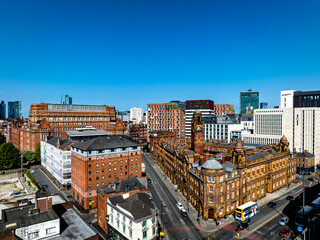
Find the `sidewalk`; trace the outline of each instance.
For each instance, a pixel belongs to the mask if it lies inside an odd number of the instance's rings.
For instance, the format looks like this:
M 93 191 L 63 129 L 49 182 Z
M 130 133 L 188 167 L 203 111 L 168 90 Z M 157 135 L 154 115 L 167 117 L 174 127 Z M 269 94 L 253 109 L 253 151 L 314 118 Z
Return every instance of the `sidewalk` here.
M 163 173 L 161 169 L 157 164 L 156 160 L 155 160 L 148 154 L 143 154 L 148 160 L 153 168 L 161 179 L 168 189 L 172 194 L 178 203 L 179 201 L 188 212 L 189 217 L 195 226 L 200 225 L 204 226 L 208 230 L 218 229 L 220 227 L 215 224 L 213 219 L 204 220 L 200 215 L 199 222 L 197 220 L 198 212 L 190 203 L 188 204 L 187 200 L 179 190 L 175 191 L 174 186 L 170 179 Z M 275 192 L 271 193 L 267 193 L 266 197 L 263 198 L 257 201 L 259 207 L 265 205 L 271 201 L 280 197 L 287 192 L 298 187 L 303 183 L 298 183 L 296 184 L 292 184 L 288 187 L 284 187 Z M 235 221 L 234 216 L 230 215 L 225 219 L 220 220 L 222 223 L 229 224 Z

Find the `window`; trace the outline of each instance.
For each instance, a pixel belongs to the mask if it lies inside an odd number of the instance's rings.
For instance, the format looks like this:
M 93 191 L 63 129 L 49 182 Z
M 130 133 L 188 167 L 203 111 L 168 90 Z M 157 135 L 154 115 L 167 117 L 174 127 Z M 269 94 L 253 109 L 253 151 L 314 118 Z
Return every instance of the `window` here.
M 156 218 L 152 218 L 152 223 L 155 224 L 156 222 Z
M 46 235 L 53 233 L 56 231 L 56 227 L 53 227 L 46 229 Z
M 209 203 L 213 203 L 213 197 L 209 197 Z
M 142 226 L 142 227 L 146 227 L 147 225 L 147 221 L 143 221 Z
M 133 230 L 129 229 L 129 236 L 132 237 L 132 231 Z
M 156 233 L 156 227 L 153 227 L 152 234 L 153 235 L 157 234 Z
M 143 238 L 147 238 L 147 231 L 144 231 L 143 234 Z
M 129 220 L 129 226 L 132 226 L 132 220 Z
M 119 221 L 117 221 L 117 228 L 119 228 Z
M 36 231 L 28 234 L 28 239 L 32 239 L 38 237 L 39 237 L 39 231 Z
M 125 233 L 125 225 L 123 225 L 123 233 Z
M 97 162 L 96 167 L 99 167 L 99 164 Z
M 209 189 L 210 192 L 213 192 L 213 186 L 210 186 Z

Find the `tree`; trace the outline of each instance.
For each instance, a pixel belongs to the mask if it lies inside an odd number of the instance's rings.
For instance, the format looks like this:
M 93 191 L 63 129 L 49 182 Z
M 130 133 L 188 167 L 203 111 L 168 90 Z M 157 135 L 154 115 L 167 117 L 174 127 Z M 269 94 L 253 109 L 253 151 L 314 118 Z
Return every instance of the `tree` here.
M 20 156 L 19 151 L 17 148 L 16 149 L 12 143 L 5 143 L 1 145 L 0 146 L 0 170 L 4 170 L 14 168 L 16 168 L 20 166 Z
M 35 152 L 29 151 L 27 151 L 23 153 L 24 162 L 25 161 L 27 161 L 31 163 L 35 163 L 37 160 L 37 156 Z
M 1 144 L 6 143 L 6 138 L 5 137 L 0 135 L 0 145 L 3 145 Z
M 41 161 L 41 146 L 39 142 L 36 146 L 36 152 L 35 150 L 36 158 L 37 158 L 36 161 L 38 163 L 42 162 Z

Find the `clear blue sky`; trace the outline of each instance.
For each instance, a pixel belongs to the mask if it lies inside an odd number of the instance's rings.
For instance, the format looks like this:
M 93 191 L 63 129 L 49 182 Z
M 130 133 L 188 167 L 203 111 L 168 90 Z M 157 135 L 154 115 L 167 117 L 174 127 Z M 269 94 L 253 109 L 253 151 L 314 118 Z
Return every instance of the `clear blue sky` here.
M 279 105 L 280 91 L 286 89 L 309 90 L 319 89 L 320 77 L 320 1 L 268 0 L 238 1 L 219 0 L 201 1 L 176 0 L 114 1 L 108 0 L 92 1 L 58 1 L 18 1 L 1 1 L 0 15 L 0 100 L 23 100 L 23 114 L 26 118 L 31 103 L 47 102 L 58 103 L 63 93 L 71 95 L 75 104 L 106 104 L 121 109 L 144 106 L 149 103 L 161 103 L 173 100 L 202 99 L 211 99 L 218 103 L 234 104 L 239 113 L 239 92 L 251 88 L 255 91 L 260 91 L 261 101 L 266 101 L 270 106 Z

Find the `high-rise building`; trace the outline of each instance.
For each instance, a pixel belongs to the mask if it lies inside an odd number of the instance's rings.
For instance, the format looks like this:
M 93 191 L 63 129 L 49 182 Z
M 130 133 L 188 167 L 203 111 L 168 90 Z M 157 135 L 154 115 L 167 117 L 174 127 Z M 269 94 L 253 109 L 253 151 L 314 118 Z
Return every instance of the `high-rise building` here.
M 288 90 L 284 90 L 286 91 L 281 91 L 281 103 L 280 107 L 283 108 L 299 108 L 316 107 L 320 107 L 320 91 L 306 91 Z
M 130 111 L 122 110 L 116 110 L 116 117 L 117 119 L 121 119 L 122 122 L 129 122 L 130 120 Z
M 142 122 L 143 116 L 143 108 L 131 108 L 130 111 L 130 121 L 131 121 L 135 124 L 140 124 L 138 123 Z
M 116 179 L 125 179 L 131 176 L 138 177 L 142 177 L 141 167 L 141 163 L 142 150 L 139 143 L 135 141 L 130 137 L 125 135 L 111 135 L 113 136 L 95 138 L 87 141 L 72 145 L 71 150 L 71 177 L 72 195 L 75 200 L 86 210 L 97 207 L 97 190 L 102 187 L 111 183 Z
M 8 104 L 8 118 L 11 119 L 17 119 L 17 118 L 22 116 L 22 108 L 21 101 L 9 101 Z
M 267 109 L 268 107 L 268 103 L 266 102 L 261 102 L 260 105 L 260 109 Z
M 260 101 L 259 92 L 254 92 L 250 89 L 246 92 L 240 92 L 240 113 L 243 114 L 249 113 L 253 113 L 253 110 L 258 109 L 259 109 L 260 105 L 259 106 Z
M 65 95 L 65 103 L 63 104 L 72 105 L 72 97 L 68 96 L 70 95 Z
M 56 104 L 52 104 L 43 103 L 39 104 L 32 104 L 30 108 L 29 115 L 29 120 L 31 123 L 35 123 L 39 120 L 46 119 L 50 124 L 54 131 L 55 135 L 61 136 L 64 131 L 76 130 L 78 128 L 84 128 L 87 126 L 91 126 L 95 128 L 95 129 L 106 130 L 111 122 L 114 123 L 116 122 L 115 111 L 115 107 L 111 107 L 103 105 L 76 105 Z
M 4 101 L 1 101 L 0 104 L 0 120 L 5 120 L 6 118 L 6 105 Z
M 230 114 L 234 114 L 234 106 L 230 104 L 214 104 L 214 108 L 215 116 L 222 116 Z
M 177 138 L 185 138 L 185 109 L 180 109 L 178 104 L 174 102 L 170 102 L 165 104 L 147 104 L 147 124 L 149 133 L 152 131 L 160 130 L 167 131 L 177 131 Z
M 214 102 L 211 100 L 187 100 L 186 103 L 186 109 L 209 109 L 214 110 Z

